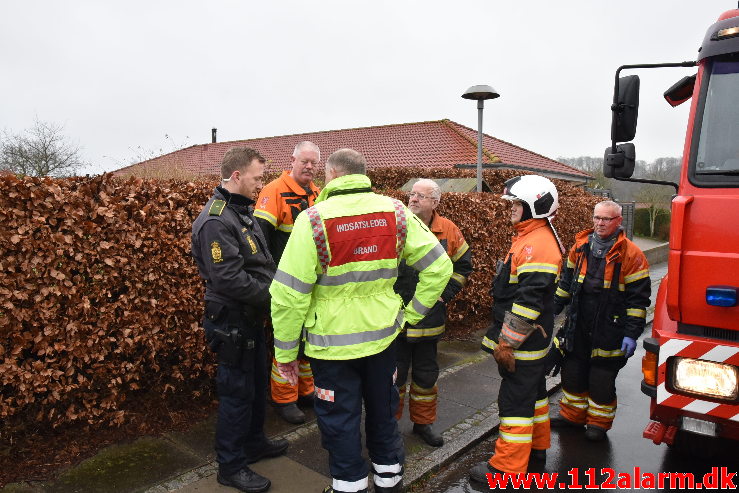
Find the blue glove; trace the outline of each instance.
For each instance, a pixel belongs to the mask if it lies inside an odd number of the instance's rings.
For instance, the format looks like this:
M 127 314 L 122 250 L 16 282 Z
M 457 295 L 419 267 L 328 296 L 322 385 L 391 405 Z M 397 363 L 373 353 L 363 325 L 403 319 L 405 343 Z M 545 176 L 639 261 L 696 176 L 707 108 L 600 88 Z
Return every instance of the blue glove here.
M 625 354 L 625 358 L 629 358 L 634 354 L 636 347 L 636 343 L 635 339 L 628 337 L 624 337 L 622 343 L 621 349 Z

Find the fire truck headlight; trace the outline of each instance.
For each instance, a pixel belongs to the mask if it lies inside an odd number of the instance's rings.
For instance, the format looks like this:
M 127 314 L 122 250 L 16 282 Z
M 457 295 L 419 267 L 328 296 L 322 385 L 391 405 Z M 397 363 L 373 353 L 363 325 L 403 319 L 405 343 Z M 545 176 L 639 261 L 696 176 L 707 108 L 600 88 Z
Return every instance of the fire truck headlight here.
M 720 30 L 714 34 L 713 39 L 722 39 L 734 37 L 739 36 L 739 27 L 730 27 L 732 28 L 727 28 Z
M 732 365 L 696 359 L 676 357 L 672 363 L 672 383 L 675 390 L 717 399 L 733 401 L 739 397 L 739 368 Z

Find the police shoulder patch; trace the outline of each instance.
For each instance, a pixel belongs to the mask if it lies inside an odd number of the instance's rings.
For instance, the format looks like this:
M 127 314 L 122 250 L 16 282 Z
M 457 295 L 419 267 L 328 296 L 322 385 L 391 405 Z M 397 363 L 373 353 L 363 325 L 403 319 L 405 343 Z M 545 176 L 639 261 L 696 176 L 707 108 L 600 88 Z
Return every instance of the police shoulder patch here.
M 211 254 L 213 263 L 219 263 L 223 261 L 221 247 L 218 241 L 213 241 L 211 244 Z
M 227 203 L 223 200 L 217 199 L 213 201 L 209 210 L 209 215 L 212 216 L 220 216 L 222 213 Z

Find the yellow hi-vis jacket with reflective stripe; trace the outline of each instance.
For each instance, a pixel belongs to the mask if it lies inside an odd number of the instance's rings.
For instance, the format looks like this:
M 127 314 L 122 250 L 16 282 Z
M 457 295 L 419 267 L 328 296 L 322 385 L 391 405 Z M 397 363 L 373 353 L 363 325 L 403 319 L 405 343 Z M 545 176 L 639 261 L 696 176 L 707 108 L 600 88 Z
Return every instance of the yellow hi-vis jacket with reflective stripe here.
M 354 174 L 342 176 L 329 182 L 316 201 L 315 205 L 298 216 L 270 288 L 272 322 L 274 329 L 275 358 L 279 363 L 296 360 L 301 336 L 305 341 L 305 354 L 312 358 L 335 360 L 355 359 L 379 353 L 392 343 L 405 322 L 418 323 L 437 301 L 452 274 L 452 262 L 432 232 L 399 201 L 372 192 L 369 177 Z M 406 307 L 393 289 L 401 259 L 419 271 L 420 281 L 412 301 Z

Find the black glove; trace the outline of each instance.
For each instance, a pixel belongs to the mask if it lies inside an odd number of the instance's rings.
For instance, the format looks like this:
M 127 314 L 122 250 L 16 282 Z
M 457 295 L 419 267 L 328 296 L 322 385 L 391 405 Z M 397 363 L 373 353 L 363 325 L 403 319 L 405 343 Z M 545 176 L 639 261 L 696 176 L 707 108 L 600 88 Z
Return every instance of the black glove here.
M 564 357 L 564 353 L 561 347 L 561 341 L 559 338 L 555 337 L 545 358 L 545 375 L 550 375 L 553 377 L 559 374 Z

